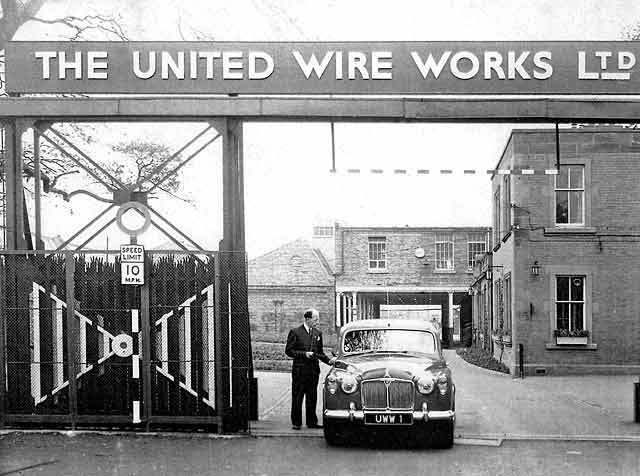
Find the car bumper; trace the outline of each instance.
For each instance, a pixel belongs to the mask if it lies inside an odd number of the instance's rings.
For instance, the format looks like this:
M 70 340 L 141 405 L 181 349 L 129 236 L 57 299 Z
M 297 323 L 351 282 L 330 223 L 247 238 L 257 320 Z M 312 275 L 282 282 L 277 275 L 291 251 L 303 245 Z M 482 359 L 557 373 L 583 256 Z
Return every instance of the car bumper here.
M 455 420 L 455 411 L 451 410 L 425 410 L 423 411 L 413 411 L 413 422 L 419 421 L 442 420 Z M 364 421 L 364 416 L 365 412 L 362 410 L 332 410 L 326 409 L 323 414 L 325 418 L 340 420 L 345 420 L 353 422 L 357 422 Z M 398 413 L 396 411 L 388 413 Z M 374 412 L 377 413 L 386 413 L 384 412 Z

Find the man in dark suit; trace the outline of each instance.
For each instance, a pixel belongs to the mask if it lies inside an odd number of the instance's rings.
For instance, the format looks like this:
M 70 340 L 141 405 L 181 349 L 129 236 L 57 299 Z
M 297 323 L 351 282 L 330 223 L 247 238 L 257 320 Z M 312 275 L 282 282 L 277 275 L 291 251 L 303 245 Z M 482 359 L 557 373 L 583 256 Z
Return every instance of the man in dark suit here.
M 304 323 L 298 327 L 291 329 L 288 335 L 285 351 L 286 355 L 293 358 L 292 373 L 292 397 L 291 418 L 293 430 L 300 430 L 302 423 L 302 403 L 305 399 L 306 425 L 310 428 L 320 428 L 316 414 L 317 389 L 320 371 L 319 359 L 328 365 L 332 365 L 336 358 L 329 358 L 323 351 L 322 333 L 317 327 L 319 320 L 319 312 L 315 309 L 308 309 L 304 314 Z

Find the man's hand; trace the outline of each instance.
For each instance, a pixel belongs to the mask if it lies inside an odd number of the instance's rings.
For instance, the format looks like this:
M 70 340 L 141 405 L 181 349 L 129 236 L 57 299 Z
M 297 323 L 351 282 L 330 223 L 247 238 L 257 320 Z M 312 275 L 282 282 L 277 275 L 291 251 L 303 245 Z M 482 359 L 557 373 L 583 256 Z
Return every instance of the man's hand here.
M 306 353 L 305 351 L 305 356 L 310 359 L 313 357 L 314 353 L 309 351 L 307 351 Z

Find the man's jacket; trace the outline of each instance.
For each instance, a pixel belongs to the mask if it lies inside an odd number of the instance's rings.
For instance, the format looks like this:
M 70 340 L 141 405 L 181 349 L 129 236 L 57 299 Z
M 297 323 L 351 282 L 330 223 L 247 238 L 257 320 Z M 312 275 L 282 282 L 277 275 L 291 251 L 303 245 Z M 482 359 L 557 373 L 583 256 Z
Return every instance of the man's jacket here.
M 317 329 L 311 328 L 309 333 L 303 324 L 298 327 L 291 329 L 288 335 L 285 351 L 286 355 L 293 358 L 293 367 L 311 371 L 315 373 L 319 373 L 319 359 L 325 363 L 329 365 L 330 358 L 324 353 L 323 348 L 322 332 Z M 313 358 L 307 358 L 304 352 L 314 352 Z

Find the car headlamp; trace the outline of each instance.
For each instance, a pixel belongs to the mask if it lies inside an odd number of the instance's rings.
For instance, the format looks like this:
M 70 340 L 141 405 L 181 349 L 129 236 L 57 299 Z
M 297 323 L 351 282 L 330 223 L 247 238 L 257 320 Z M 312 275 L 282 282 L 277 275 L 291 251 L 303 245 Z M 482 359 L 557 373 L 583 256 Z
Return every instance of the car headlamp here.
M 427 372 L 427 373 L 419 378 L 416 383 L 417 388 L 420 394 L 430 394 L 434 390 L 436 383 L 435 376 L 431 372 Z
M 341 387 L 343 392 L 348 394 L 352 394 L 357 390 L 358 386 L 357 380 L 353 374 L 344 372 L 341 381 Z
M 345 394 L 353 394 L 358 388 L 358 381 L 355 375 L 344 370 L 334 369 L 326 376 L 325 385 L 330 394 L 335 394 L 339 386 Z

